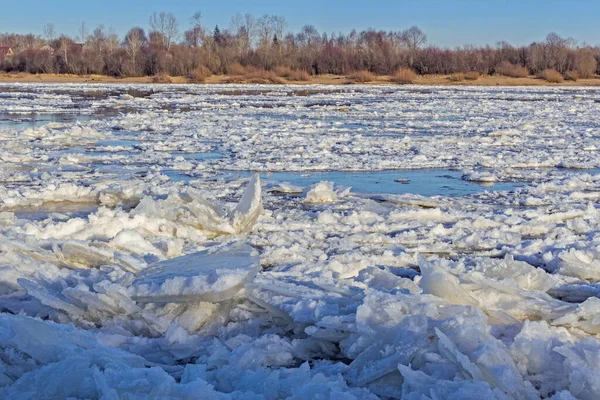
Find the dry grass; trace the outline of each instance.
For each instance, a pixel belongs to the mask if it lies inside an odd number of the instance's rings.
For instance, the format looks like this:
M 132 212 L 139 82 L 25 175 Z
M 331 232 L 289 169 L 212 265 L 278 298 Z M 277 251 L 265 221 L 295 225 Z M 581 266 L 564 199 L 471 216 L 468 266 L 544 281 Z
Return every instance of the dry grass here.
M 455 74 L 451 74 L 448 78 L 451 82 L 461 82 L 465 80 L 466 79 L 464 74 L 462 73 L 453 73 Z
M 349 83 L 366 83 L 371 82 L 376 79 L 375 75 L 370 72 L 365 70 L 361 70 L 353 73 L 348 76 L 348 79 Z
M 481 75 L 479 72 L 473 71 L 471 71 L 464 74 L 465 79 L 469 81 L 475 81 L 479 79 Z
M 236 76 L 227 76 L 220 82 L 218 83 L 233 84 L 239 84 L 244 83 L 244 77 L 239 75 L 234 75 Z
M 557 71 L 553 69 L 546 69 L 537 75 L 538 78 L 546 81 L 550 83 L 562 83 L 564 80 L 563 76 Z
M 246 72 L 244 76 L 246 82 L 254 84 L 280 84 L 284 83 L 274 72 L 265 70 L 257 68 L 246 68 Z
M 390 81 L 399 84 L 410 84 L 414 83 L 417 77 L 416 73 L 412 69 L 408 68 L 400 68 L 391 76 Z
M 504 61 L 494 69 L 497 74 L 513 78 L 525 78 L 529 76 L 529 72 L 527 68 L 514 64 Z
M 37 75 L 24 73 L 0 73 L 0 82 L 13 82 L 34 83 L 38 82 L 55 83 L 134 83 L 147 84 L 153 82 L 154 77 L 138 77 L 118 78 L 110 76 L 94 75 L 42 74 Z M 497 75 L 481 75 L 476 81 L 452 82 L 448 80 L 448 75 L 428 75 L 420 76 L 412 74 L 416 78 L 412 83 L 425 87 L 429 85 L 461 85 L 490 86 L 542 86 L 550 84 L 543 79 L 537 79 L 533 76 L 525 78 L 513 78 Z M 309 81 L 299 83 L 311 85 L 342 85 L 347 83 L 347 77 L 345 76 L 327 74 L 311 76 Z M 242 83 L 247 83 L 245 76 L 214 75 L 206 79 L 205 84 Z M 577 86 L 600 87 L 600 78 L 596 77 L 592 79 L 580 77 L 578 81 L 565 81 L 559 84 L 563 86 Z M 189 83 L 189 76 L 169 76 L 173 84 L 182 84 Z M 372 84 L 390 84 L 393 77 L 379 76 Z M 281 79 L 282 83 L 293 83 L 293 82 Z M 409 80 L 404 82 L 411 83 Z
M 224 77 L 223 83 L 240 83 L 263 84 L 281 84 L 286 83 L 273 72 L 254 67 L 245 67 L 236 62 L 228 66 L 228 76 Z
M 190 77 L 189 77 L 192 82 L 197 83 L 204 83 L 208 77 L 212 76 L 212 72 L 205 66 L 199 66 L 191 72 Z
M 284 67 L 280 66 L 275 69 L 275 73 L 280 77 L 285 78 L 290 81 L 307 81 L 310 79 L 310 75 L 306 72 L 301 70 L 295 70 L 288 67 Z
M 242 76 L 246 74 L 246 68 L 242 65 L 236 62 L 229 65 L 228 65 L 227 69 L 227 73 L 230 75 L 237 75 Z
M 164 73 L 159 73 L 152 78 L 152 82 L 155 83 L 164 83 L 162 84 L 172 83 L 172 79 L 171 78 L 168 74 Z
M 569 81 L 571 81 L 576 82 L 578 79 L 579 81 L 580 76 L 579 72 L 574 70 L 573 70 L 566 72 L 566 79 Z

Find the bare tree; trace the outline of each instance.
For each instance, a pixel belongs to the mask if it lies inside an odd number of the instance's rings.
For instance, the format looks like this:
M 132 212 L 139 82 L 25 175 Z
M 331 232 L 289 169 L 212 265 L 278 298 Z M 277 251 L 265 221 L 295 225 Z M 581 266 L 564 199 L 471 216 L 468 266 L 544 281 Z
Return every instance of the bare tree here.
M 579 73 L 582 78 L 593 78 L 596 72 L 598 64 L 594 55 L 591 50 L 584 49 L 580 51 L 577 55 L 576 62 L 576 69 Z
M 404 40 L 408 48 L 412 51 L 417 51 L 421 46 L 425 45 L 427 41 L 427 37 L 423 31 L 419 27 L 413 26 L 403 32 Z
M 79 28 L 79 33 L 80 43 L 85 43 L 88 35 L 88 31 L 85 22 L 82 22 Z
M 196 48 L 200 46 L 202 42 L 203 30 L 201 25 L 201 21 L 202 15 L 200 11 L 196 11 L 190 19 L 192 26 L 189 30 L 184 32 L 184 38 L 186 43 L 190 46 Z
M 72 44 L 72 40 L 63 34 L 62 36 L 60 36 L 58 40 L 59 44 L 59 50 L 62 54 L 63 59 L 65 67 L 67 70 L 67 72 L 72 72 L 70 71 L 69 58 L 69 51 Z
M 557 70 L 562 73 L 564 73 L 572 67 L 569 63 L 569 50 L 576 46 L 576 41 L 571 38 L 564 38 L 553 32 L 546 36 L 545 51 L 546 49 L 545 60 L 546 68 L 552 68 Z
M 155 31 L 161 34 L 163 38 L 163 46 L 168 50 L 170 49 L 173 42 L 179 34 L 179 30 L 177 21 L 174 15 L 171 13 L 162 12 L 158 14 L 154 13 L 150 18 L 150 25 L 153 31 Z
M 51 23 L 48 23 L 43 26 L 43 34 L 47 41 L 53 41 L 56 36 L 55 26 Z
M 144 30 L 140 27 L 133 27 L 126 35 L 124 41 L 124 46 L 128 55 L 129 55 L 133 69 L 134 74 L 137 74 L 138 70 L 137 65 L 138 60 L 138 56 L 147 40 Z
M 107 50 L 110 54 L 111 53 L 115 51 L 119 48 L 120 40 L 114 29 L 115 28 L 110 27 L 108 35 L 106 39 L 106 44 Z
M 93 31 L 89 38 L 90 47 L 99 53 L 103 52 L 105 50 L 107 37 L 105 31 L 104 25 L 98 25 Z
M 201 11 L 197 11 L 192 15 L 191 19 L 192 25 L 195 27 L 201 27 L 201 23 L 202 15 Z
M 402 33 L 405 43 L 409 50 L 409 65 L 412 67 L 414 64 L 414 60 L 418 51 L 426 42 L 427 38 L 424 32 L 420 28 L 413 26 Z
M 256 20 L 252 14 L 247 14 L 243 15 L 237 12 L 231 19 L 229 29 L 235 38 L 235 43 L 239 57 L 242 57 L 248 53 L 252 48 L 257 26 Z

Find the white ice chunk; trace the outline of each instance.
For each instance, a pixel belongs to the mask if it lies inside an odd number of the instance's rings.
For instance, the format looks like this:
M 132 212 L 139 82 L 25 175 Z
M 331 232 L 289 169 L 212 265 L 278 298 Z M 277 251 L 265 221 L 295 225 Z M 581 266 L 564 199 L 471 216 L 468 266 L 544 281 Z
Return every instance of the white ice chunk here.
M 338 197 L 336 193 L 333 188 L 333 182 L 326 181 L 322 181 L 310 187 L 311 188 L 307 193 L 305 201 L 310 204 L 324 204 L 333 203 L 337 201 Z
M 421 270 L 422 276 L 420 284 L 424 294 L 431 294 L 444 299 L 453 304 L 466 305 L 477 305 L 478 301 L 465 289 L 458 278 L 440 267 L 426 261 L 423 257 L 419 257 L 419 266 Z
M 211 249 L 160 262 L 148 268 L 139 274 L 132 284 L 133 293 L 132 298 L 137 301 L 144 302 L 184 302 L 195 301 L 218 302 L 230 299 L 242 289 L 244 285 L 252 280 L 259 270 L 260 263 L 257 251 L 245 244 L 233 244 L 215 250 Z
M 227 217 L 233 229 L 236 233 L 249 232 L 262 212 L 261 180 L 258 174 L 254 174 L 248 183 L 247 187 L 243 194 L 241 199 L 236 208 L 229 213 Z

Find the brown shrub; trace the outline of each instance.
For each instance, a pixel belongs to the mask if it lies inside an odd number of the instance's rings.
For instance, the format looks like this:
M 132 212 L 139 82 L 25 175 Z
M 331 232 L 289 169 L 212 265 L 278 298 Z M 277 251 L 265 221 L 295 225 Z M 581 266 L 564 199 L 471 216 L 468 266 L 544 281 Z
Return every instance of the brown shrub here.
M 455 73 L 451 75 L 447 78 L 452 82 L 461 82 L 465 80 L 465 75 L 461 73 Z
M 172 83 L 172 80 L 170 76 L 166 73 L 159 73 L 152 78 L 152 82 L 155 83 L 162 83 L 164 84 L 168 83 Z
M 543 79 L 550 83 L 560 83 L 564 81 L 564 79 L 562 75 L 557 71 L 553 69 L 546 69 L 537 75 L 538 79 Z
M 246 68 L 246 72 L 244 76 L 245 80 L 249 83 L 262 84 L 280 84 L 284 83 L 274 72 L 252 67 L 253 68 Z
M 580 77 L 580 75 L 578 71 L 572 70 L 573 71 L 568 71 L 566 74 L 566 79 L 570 81 L 576 82 Z
M 367 83 L 373 81 L 377 77 L 370 72 L 365 70 L 361 70 L 353 73 L 348 76 L 348 80 L 353 83 Z
M 479 72 L 473 71 L 471 71 L 464 74 L 465 79 L 470 81 L 474 81 L 479 79 L 481 75 Z
M 206 78 L 210 77 L 212 74 L 210 70 L 205 66 L 199 66 L 191 72 L 190 77 L 189 77 L 191 81 L 197 83 L 201 83 L 205 82 Z
M 232 75 L 245 75 L 246 73 L 246 68 L 242 65 L 236 62 L 233 63 L 227 66 L 227 74 Z
M 307 81 L 310 79 L 310 75 L 306 72 L 301 70 L 295 70 L 288 67 L 280 66 L 275 69 L 276 76 L 283 77 L 291 81 Z
M 496 74 L 514 78 L 524 78 L 529 76 L 529 71 L 524 67 L 515 64 L 511 64 L 509 61 L 504 61 L 496 67 L 495 70 Z
M 416 80 L 417 76 L 413 70 L 409 68 L 400 68 L 391 76 L 390 80 L 395 83 L 400 84 L 412 84 Z

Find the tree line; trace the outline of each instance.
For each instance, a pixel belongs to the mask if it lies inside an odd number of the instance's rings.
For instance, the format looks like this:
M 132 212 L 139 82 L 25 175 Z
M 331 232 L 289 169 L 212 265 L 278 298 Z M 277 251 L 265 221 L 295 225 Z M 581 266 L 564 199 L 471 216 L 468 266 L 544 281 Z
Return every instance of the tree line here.
M 404 30 L 388 32 L 372 29 L 347 33 L 321 33 L 313 25 L 307 25 L 295 33 L 287 31 L 285 18 L 275 15 L 254 16 L 250 14 L 237 14 L 232 17 L 228 27 L 208 29 L 202 24 L 200 13 L 194 14 L 184 32 L 173 14 L 164 12 L 150 15 L 148 29 L 133 27 L 122 37 L 100 25 L 90 32 L 83 23 L 76 37 L 57 34 L 53 24 L 44 25 L 42 35 L 26 34 L 0 34 L 0 45 L 13 48 L 14 56 L 0 58 L 0 69 L 7 72 L 78 74 L 99 74 L 121 77 L 154 76 L 160 74 L 175 76 L 191 76 L 199 70 L 214 74 L 238 74 L 246 68 L 269 71 L 285 68 L 313 75 L 330 74 L 347 75 L 361 70 L 380 75 L 388 75 L 401 68 L 409 68 L 420 75 L 467 73 L 514 75 L 537 74 L 549 69 L 554 70 L 565 76 L 576 73 L 578 77 L 587 78 L 599 74 L 600 48 L 596 46 L 580 45 L 574 40 L 550 33 L 544 41 L 524 46 L 513 46 L 505 41 L 493 46 L 465 46 L 451 49 L 428 45 L 426 33 L 414 26 Z

